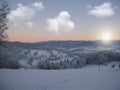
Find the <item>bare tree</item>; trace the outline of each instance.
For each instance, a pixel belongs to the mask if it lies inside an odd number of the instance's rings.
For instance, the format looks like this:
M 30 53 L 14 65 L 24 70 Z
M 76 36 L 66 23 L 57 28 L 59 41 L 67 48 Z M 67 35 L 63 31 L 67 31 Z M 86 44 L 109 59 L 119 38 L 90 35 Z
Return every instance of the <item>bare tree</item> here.
M 1 1 L 0 6 L 0 47 L 7 39 L 7 34 L 6 30 L 8 29 L 7 23 L 8 21 L 7 16 L 10 10 L 9 6 L 7 2 L 1 0 L 0 3 Z

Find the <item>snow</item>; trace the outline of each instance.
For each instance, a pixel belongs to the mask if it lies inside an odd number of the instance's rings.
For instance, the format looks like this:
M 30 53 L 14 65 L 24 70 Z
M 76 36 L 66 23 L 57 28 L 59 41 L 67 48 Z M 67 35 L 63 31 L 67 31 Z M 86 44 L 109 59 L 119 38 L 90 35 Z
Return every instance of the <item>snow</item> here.
M 48 57 L 50 56 L 50 53 L 48 51 L 42 50 L 37 50 L 31 49 L 30 55 L 34 55 L 35 52 L 38 52 L 38 55 L 41 56 L 42 55 Z
M 117 50 L 115 49 L 120 47 L 118 46 L 119 47 L 115 46 L 107 47 L 97 46 L 99 47 L 91 46 L 87 47 L 83 46 L 79 47 L 78 47 L 70 49 L 70 51 L 74 52 L 75 53 L 89 53 L 90 51 L 90 53 L 98 51 L 106 51 L 104 50 L 108 51 L 113 50 Z M 118 48 L 117 51 L 119 51 Z
M 108 64 L 106 65 L 108 66 L 101 65 L 101 70 L 99 73 L 98 69 L 98 65 L 92 65 L 84 66 L 84 67 L 80 69 L 76 69 L 58 70 L 35 70 L 30 69 L 28 70 L 20 69 L 16 70 L 6 69 L 0 69 L 0 90 L 120 90 L 120 68 L 119 70 L 117 66 L 116 68 L 111 68 L 111 66 L 113 63 L 117 65 L 118 65 L 118 62 L 113 62 Z
M 109 70 L 119 69 L 118 65 L 119 67 L 119 62 L 117 61 L 112 61 L 114 62 L 107 63 L 107 66 L 103 65 L 100 65 L 100 70 L 104 71 Z M 97 70 L 99 69 L 99 66 L 95 64 L 89 64 L 91 65 L 87 65 L 82 68 L 82 69 L 89 70 L 94 70 L 92 69 Z M 115 65 L 115 67 L 113 69 L 112 66 L 114 63 Z
M 52 50 L 52 54 L 55 56 L 60 57 L 64 57 L 68 56 L 65 52 L 61 52 L 56 50 Z
M 21 66 L 26 66 L 28 62 L 27 60 L 22 60 L 20 61 L 19 62 Z
M 34 67 L 38 65 L 39 60 L 33 60 L 32 65 L 33 67 L 34 65 Z

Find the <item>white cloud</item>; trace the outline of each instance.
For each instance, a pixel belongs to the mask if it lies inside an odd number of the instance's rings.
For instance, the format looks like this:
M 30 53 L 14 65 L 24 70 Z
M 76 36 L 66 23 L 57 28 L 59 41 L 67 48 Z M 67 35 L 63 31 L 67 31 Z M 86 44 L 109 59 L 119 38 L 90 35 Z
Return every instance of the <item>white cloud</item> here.
M 9 20 L 12 21 L 17 21 L 15 20 L 20 21 L 29 21 L 32 17 L 33 19 L 33 17 L 35 14 L 35 10 L 29 7 L 25 6 L 21 5 L 23 4 L 18 4 L 16 9 L 11 11 L 11 12 L 8 16 Z
M 113 7 L 111 3 L 110 2 L 106 2 L 98 6 L 93 7 L 92 9 L 88 11 L 88 14 L 98 17 L 109 17 L 115 15 L 115 11 L 114 11 L 116 7 Z
M 26 24 L 28 28 L 32 28 L 33 27 L 33 23 L 31 22 L 27 22 Z
M 32 4 L 32 6 L 40 10 L 44 9 L 44 6 L 42 2 L 36 2 Z
M 68 32 L 72 30 L 73 28 L 74 30 L 74 24 L 70 19 L 70 14 L 66 11 L 61 11 L 58 15 L 57 17 L 53 18 L 51 18 L 47 19 L 48 29 L 50 31 L 55 33 L 64 32 Z
M 9 15 L 8 13 L 8 17 L 10 25 L 17 27 L 20 26 L 25 26 L 26 28 L 25 24 L 26 26 L 27 24 L 28 28 L 33 27 L 33 22 L 31 22 L 33 18 L 34 18 L 36 14 L 38 9 L 35 8 L 30 5 L 26 6 L 22 4 L 17 4 L 17 5 L 16 9 L 12 10 L 10 13 Z

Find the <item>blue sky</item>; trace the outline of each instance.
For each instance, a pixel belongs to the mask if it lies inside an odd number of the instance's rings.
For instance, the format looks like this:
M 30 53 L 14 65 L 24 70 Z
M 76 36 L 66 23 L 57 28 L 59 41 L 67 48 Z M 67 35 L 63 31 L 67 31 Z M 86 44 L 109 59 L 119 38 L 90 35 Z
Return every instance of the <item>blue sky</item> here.
M 98 40 L 102 39 L 104 35 L 102 34 L 109 34 L 110 39 L 120 39 L 120 27 L 119 23 L 120 19 L 120 0 L 8 0 L 9 3 L 11 8 L 11 12 L 8 16 L 9 20 L 9 31 L 8 29 L 9 40 L 13 41 L 32 42 L 42 41 L 51 40 Z M 19 16 L 21 11 L 23 16 Z

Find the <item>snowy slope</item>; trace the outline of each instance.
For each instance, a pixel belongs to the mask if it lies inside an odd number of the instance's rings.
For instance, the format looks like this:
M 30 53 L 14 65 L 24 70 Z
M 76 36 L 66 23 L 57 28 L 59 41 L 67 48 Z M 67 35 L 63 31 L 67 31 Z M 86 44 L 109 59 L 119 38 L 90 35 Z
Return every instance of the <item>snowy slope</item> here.
M 5 58 L 7 62 L 6 54 L 8 58 L 9 56 L 9 60 L 11 60 L 19 63 L 18 64 L 17 66 L 20 66 L 20 68 L 36 68 L 53 69 L 61 69 L 76 68 L 80 68 L 86 65 L 87 64 L 98 64 L 100 60 L 102 64 L 104 64 L 108 62 L 115 61 L 120 61 L 120 50 L 118 46 L 110 47 L 95 46 L 97 47 L 91 46 L 80 46 L 73 48 L 70 49 L 53 47 L 42 47 L 38 49 L 39 48 L 26 48 L 11 46 L 12 47 L 3 48 L 4 56 L 4 61 L 5 61 Z M 7 63 L 8 66 L 10 66 L 9 64 L 11 63 L 4 62 L 6 64 Z
M 98 70 L 98 66 L 93 65 L 82 67 L 84 68 L 79 69 L 75 69 L 59 70 L 27 70 L 21 69 L 17 70 L 5 69 L 0 69 L 0 90 L 120 90 L 120 69 L 116 68 L 111 68 L 111 65 L 114 63 L 115 63 L 117 66 L 118 62 L 111 62 L 113 63 L 110 63 L 106 66 L 101 66 L 101 68 L 102 68 L 100 72 Z
M 66 48 L 66 45 L 62 47 L 54 47 L 47 45 L 49 46 L 42 46 L 38 48 L 33 45 L 35 47 L 24 48 L 26 47 L 18 46 L 12 46 L 12 45 L 6 48 L 0 48 L 0 52 L 2 49 L 3 55 L 1 55 L 3 58 L 3 63 L 1 60 L 2 66 L 2 67 L 6 68 L 7 67 L 12 68 L 10 67 L 15 66 L 11 64 L 14 63 L 16 64 L 17 68 L 34 68 L 39 69 L 37 68 L 48 69 L 61 69 L 76 68 L 80 68 L 86 65 L 91 64 L 104 64 L 113 61 L 120 61 L 120 46 L 94 46 L 88 45 L 86 46 L 77 44 L 77 45 L 74 46 L 76 47 Z M 57 42 L 56 45 L 58 44 Z M 11 61 L 12 63 L 10 63 Z

